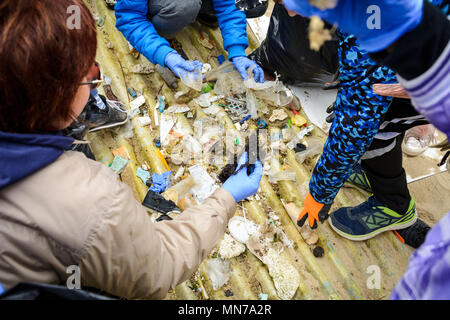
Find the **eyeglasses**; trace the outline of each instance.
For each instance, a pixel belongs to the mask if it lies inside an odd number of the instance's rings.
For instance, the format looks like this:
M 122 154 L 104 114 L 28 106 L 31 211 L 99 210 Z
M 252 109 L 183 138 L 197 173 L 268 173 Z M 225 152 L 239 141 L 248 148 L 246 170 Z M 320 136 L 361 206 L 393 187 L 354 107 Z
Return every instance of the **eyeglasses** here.
M 99 87 L 104 81 L 103 75 L 101 71 L 100 66 L 98 62 L 95 62 L 89 71 L 89 74 L 95 74 L 95 75 L 92 81 L 80 83 L 80 85 L 89 85 L 91 90 L 93 90 Z

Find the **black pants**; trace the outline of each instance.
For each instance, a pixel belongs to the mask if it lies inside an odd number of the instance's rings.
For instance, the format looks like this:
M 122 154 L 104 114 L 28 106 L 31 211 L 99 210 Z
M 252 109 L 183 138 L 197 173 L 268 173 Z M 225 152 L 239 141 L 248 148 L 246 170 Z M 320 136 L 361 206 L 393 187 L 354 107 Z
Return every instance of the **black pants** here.
M 403 156 L 401 147 L 405 131 L 416 126 L 427 124 L 427 120 L 417 112 L 411 104 L 410 100 L 402 99 L 394 99 L 381 125 L 378 133 L 363 157 L 361 162 L 361 166 L 365 172 L 371 185 L 373 193 L 377 200 L 389 208 L 399 213 L 404 213 L 407 211 L 411 198 L 407 185 L 406 173 L 402 165 Z

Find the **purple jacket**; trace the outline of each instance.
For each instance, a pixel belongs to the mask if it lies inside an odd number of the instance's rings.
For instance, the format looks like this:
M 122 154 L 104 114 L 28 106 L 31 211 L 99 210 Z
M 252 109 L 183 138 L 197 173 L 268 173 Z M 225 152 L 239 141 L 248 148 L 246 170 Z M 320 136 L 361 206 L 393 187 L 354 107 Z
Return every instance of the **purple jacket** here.
M 397 285 L 392 294 L 390 299 L 397 300 L 450 300 L 450 212 L 434 226 L 429 232 L 423 245 L 413 253 L 410 259 L 408 268 L 402 279 Z

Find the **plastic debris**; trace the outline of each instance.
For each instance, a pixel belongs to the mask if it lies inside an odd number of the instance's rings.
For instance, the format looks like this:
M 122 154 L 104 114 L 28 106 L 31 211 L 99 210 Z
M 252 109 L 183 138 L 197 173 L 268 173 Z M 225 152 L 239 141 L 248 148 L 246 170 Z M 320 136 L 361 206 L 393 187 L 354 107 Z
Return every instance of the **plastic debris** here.
M 106 17 L 106 15 L 103 15 L 102 18 L 99 19 L 97 23 L 97 24 L 99 27 L 103 27 L 105 23 Z
M 207 93 L 211 92 L 214 88 L 214 85 L 212 83 L 208 83 L 206 84 L 202 87 L 202 91 L 203 93 Z
M 162 146 L 166 146 L 168 142 L 168 137 L 170 132 L 174 126 L 176 122 L 176 119 L 172 116 L 165 113 L 161 114 L 160 125 L 160 138 L 161 144 Z
M 233 238 L 241 243 L 247 244 L 249 239 L 251 235 L 255 234 L 259 230 L 260 226 L 240 216 L 236 216 L 229 220 L 228 227 L 230 233 Z
M 229 261 L 218 258 L 214 258 L 206 261 L 205 264 L 205 268 L 209 278 L 210 278 L 211 284 L 214 290 L 218 290 L 219 289 L 228 282 L 231 275 L 232 271 L 231 265 Z
M 288 148 L 292 150 L 293 149 L 294 149 L 297 144 L 301 142 L 302 139 L 314 129 L 314 126 L 312 125 L 309 126 L 301 130 L 287 145 Z
M 221 65 L 225 62 L 225 57 L 222 55 L 221 55 L 217 56 L 217 58 L 220 66 Z
M 210 64 L 206 63 L 205 62 L 202 66 L 202 68 L 201 73 L 204 74 L 212 70 L 212 68 Z
M 170 69 L 163 67 L 158 64 L 155 67 L 155 69 L 158 73 L 163 79 L 168 86 L 172 89 L 177 89 L 178 87 L 178 80 L 175 76 Z
M 185 171 L 185 167 L 181 166 L 177 171 L 175 175 L 174 176 L 174 180 L 178 180 L 183 175 Z
M 288 114 L 282 109 L 277 109 L 275 110 L 274 110 L 270 118 L 269 119 L 270 122 L 274 122 L 278 120 L 281 121 L 286 120 L 284 119 L 288 118 Z
M 261 293 L 258 295 L 260 300 L 268 300 L 268 294 Z
M 174 106 L 170 106 L 167 110 L 168 113 L 178 114 L 179 113 L 184 113 L 190 111 L 190 108 L 186 105 L 172 105 Z
M 151 118 L 149 116 L 145 116 L 143 117 L 139 117 L 138 119 L 139 127 L 140 125 L 142 127 L 147 126 L 151 124 Z
M 150 172 L 147 171 L 140 167 L 138 167 L 137 170 L 136 175 L 142 180 L 145 185 L 150 178 L 151 177 Z
M 127 165 L 129 160 L 125 159 L 120 156 L 115 156 L 113 161 L 110 167 L 116 174 L 121 174 Z
M 307 123 L 306 119 L 299 114 L 295 109 L 292 109 L 292 111 L 294 114 L 293 118 L 292 116 L 291 119 L 291 123 L 299 127 L 306 126 L 307 124 Z
M 220 244 L 218 254 L 221 258 L 226 259 L 230 259 L 234 257 L 236 257 L 242 254 L 246 249 L 245 245 L 237 241 L 231 236 L 227 233 L 225 233 L 224 238 Z
M 192 192 L 200 204 L 215 192 L 219 187 L 205 169 L 205 168 L 200 165 L 195 165 L 189 168 L 190 173 L 193 177 L 196 183 L 196 185 L 192 188 Z
M 265 120 L 261 118 L 257 120 L 257 126 L 259 129 L 263 129 L 267 127 L 267 124 Z
M 268 179 L 270 183 L 275 184 L 279 182 L 277 181 L 286 181 L 284 180 L 295 181 L 296 179 L 296 175 L 295 171 L 291 170 L 287 170 L 281 171 L 271 168 L 271 169 L 268 173 Z
M 305 159 L 311 158 L 323 152 L 323 143 L 320 139 L 311 138 L 307 140 L 307 145 L 305 150 L 301 151 L 296 151 L 296 149 L 298 150 L 298 145 L 303 145 L 301 144 L 297 144 L 295 148 L 294 146 L 294 150 L 296 153 L 296 158 L 300 165 L 301 164 L 305 161 Z
M 205 94 L 201 94 L 198 98 L 196 98 L 192 101 L 194 102 L 200 106 L 204 108 L 210 107 L 211 105 L 211 99 L 212 97 L 210 93 L 203 93 Z
M 171 171 L 167 171 L 162 174 L 161 175 L 157 173 L 153 173 L 152 177 L 153 185 L 149 190 L 151 190 L 158 193 L 161 193 L 165 191 L 170 183 L 170 177 L 172 173 Z
M 181 212 L 180 210 L 173 201 L 166 200 L 162 195 L 152 190 L 148 190 L 148 192 L 142 204 L 147 207 L 158 212 L 166 214 L 173 211 Z
M 115 156 L 119 156 L 125 159 L 130 159 L 130 156 L 125 146 L 122 146 L 112 151 L 113 155 Z
M 203 78 L 202 73 L 198 68 L 195 68 L 194 71 L 185 73 L 181 75 L 181 79 L 184 84 L 190 88 L 191 88 L 197 91 L 201 91 L 203 82 Z
M 128 88 L 127 90 L 130 95 L 133 99 L 137 98 L 138 96 L 135 90 L 131 88 Z
M 164 113 L 164 112 L 166 106 L 165 101 L 165 97 L 163 96 L 158 96 L 158 109 L 160 113 Z
M 144 96 L 142 95 L 130 102 L 130 109 L 133 110 L 138 108 L 142 106 L 146 101 Z

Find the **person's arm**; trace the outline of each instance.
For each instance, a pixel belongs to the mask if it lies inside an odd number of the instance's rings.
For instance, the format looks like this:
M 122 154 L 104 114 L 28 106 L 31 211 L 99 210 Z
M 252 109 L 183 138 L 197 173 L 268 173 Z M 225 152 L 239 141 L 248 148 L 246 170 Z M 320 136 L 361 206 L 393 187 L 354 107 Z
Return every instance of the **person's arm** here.
M 157 299 L 164 298 L 169 289 L 186 280 L 198 267 L 223 236 L 228 220 L 234 215 L 236 208 L 236 202 L 230 193 L 224 189 L 219 189 L 201 205 L 184 211 L 176 220 L 152 223 L 144 207 L 135 200 L 129 187 L 124 183 L 117 181 L 110 185 L 111 206 L 109 210 L 104 213 L 88 249 L 80 264 L 81 276 L 83 286 L 93 287 L 122 298 L 133 299 Z
M 426 2 L 423 9 L 423 17 L 421 23 L 414 29 L 402 37 L 386 50 L 372 54 L 373 58 L 395 70 L 399 75 L 399 81 L 409 94 L 413 104 L 419 112 L 426 116 L 431 123 L 450 137 L 450 82 L 450 21 L 439 9 Z
M 253 68 L 254 81 L 263 83 L 265 81 L 264 77 L 264 73 L 261 67 L 254 61 L 248 58 L 245 51 L 248 46 L 247 29 L 247 22 L 245 13 L 238 10 L 235 3 L 235 0 L 213 0 L 213 6 L 217 16 L 220 28 L 222 33 L 224 49 L 228 52 L 228 59 L 233 62 L 234 65 L 241 75 L 242 79 L 245 80 L 248 78 L 247 73 L 249 68 Z
M 148 6 L 148 0 L 118 0 L 115 6 L 116 22 L 117 29 L 122 32 L 126 39 L 151 62 L 162 66 L 166 66 L 165 63 L 166 56 L 171 52 L 176 52 L 170 46 L 168 42 L 158 34 L 154 26 L 147 18 Z
M 235 0 L 213 0 L 213 6 L 217 16 L 223 39 L 223 44 L 224 48 L 228 53 L 229 60 L 235 57 L 246 56 L 245 51 L 248 46 L 247 29 L 247 22 L 245 13 L 238 10 L 235 4 Z
M 396 81 L 394 72 L 384 67 L 379 67 L 371 71 L 375 63 L 369 56 L 367 52 L 361 50 L 353 36 L 348 36 L 341 39 L 339 53 L 341 86 L 335 104 L 335 118 L 330 129 L 329 136 L 324 147 L 323 153 L 315 167 L 309 185 L 309 194 L 305 200 L 305 206 L 298 218 L 298 223 L 301 227 L 308 218 L 310 227 L 314 227 L 314 222 L 318 220 L 324 220 L 337 193 L 351 174 L 353 167 L 361 158 L 372 142 L 377 132 L 383 117 L 393 98 L 377 96 L 371 89 L 371 84 L 379 82 L 387 83 Z

